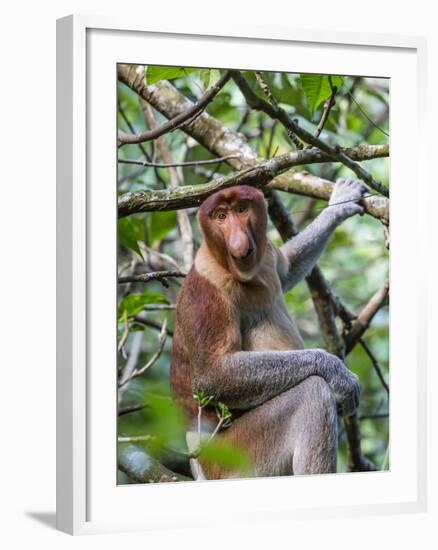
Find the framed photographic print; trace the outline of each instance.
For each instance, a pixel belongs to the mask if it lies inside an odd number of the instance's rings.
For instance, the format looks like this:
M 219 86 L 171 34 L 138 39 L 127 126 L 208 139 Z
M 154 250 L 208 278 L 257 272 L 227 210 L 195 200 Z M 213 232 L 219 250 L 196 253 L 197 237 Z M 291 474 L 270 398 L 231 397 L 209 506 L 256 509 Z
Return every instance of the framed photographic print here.
M 425 374 L 419 310 L 426 297 L 419 270 L 424 222 L 419 213 L 424 196 L 421 158 L 423 42 L 415 38 L 240 29 L 225 36 L 216 30 L 153 28 L 133 22 L 73 16 L 58 21 L 58 444 L 58 528 L 71 533 L 159 528 L 214 524 L 206 502 L 214 501 L 233 522 L 421 510 L 425 505 Z M 414 197 L 405 191 L 413 180 L 420 191 Z

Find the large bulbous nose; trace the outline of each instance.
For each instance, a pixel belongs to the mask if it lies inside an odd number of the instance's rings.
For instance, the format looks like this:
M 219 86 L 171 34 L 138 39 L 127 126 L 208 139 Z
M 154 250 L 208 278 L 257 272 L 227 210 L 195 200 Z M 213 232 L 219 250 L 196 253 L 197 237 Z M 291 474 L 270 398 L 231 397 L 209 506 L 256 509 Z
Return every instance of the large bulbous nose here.
M 230 235 L 228 241 L 228 248 L 230 253 L 234 258 L 239 260 L 247 257 L 250 252 L 250 243 L 247 234 L 239 227 L 233 227 Z

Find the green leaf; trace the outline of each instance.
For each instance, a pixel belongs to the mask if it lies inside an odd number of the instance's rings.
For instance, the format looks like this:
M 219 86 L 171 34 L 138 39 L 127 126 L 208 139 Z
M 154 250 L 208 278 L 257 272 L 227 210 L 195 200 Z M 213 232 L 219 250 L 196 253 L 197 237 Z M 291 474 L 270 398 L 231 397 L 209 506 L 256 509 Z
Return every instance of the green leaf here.
M 319 106 L 327 99 L 331 96 L 332 92 L 328 75 L 300 74 L 300 82 L 313 115 Z M 337 76 L 331 76 L 332 84 L 339 90 L 343 83 L 343 77 Z
M 148 217 L 148 237 L 149 245 L 152 246 L 156 242 L 161 240 L 167 236 L 169 232 L 173 230 L 176 226 L 176 212 L 172 211 L 170 212 L 152 212 Z
M 140 251 L 138 245 L 138 241 L 145 242 L 145 227 L 144 218 L 134 217 L 133 216 L 124 218 L 118 220 L 118 238 L 120 243 L 125 246 L 140 254 Z
M 210 85 L 211 71 L 208 69 L 202 69 L 200 73 L 200 77 L 202 85 L 205 91 L 209 86 Z
M 198 404 L 198 406 L 202 408 L 208 405 L 212 400 L 214 396 L 207 396 L 203 390 L 199 390 L 193 394 L 194 401 L 195 400 Z
M 146 81 L 147 85 L 153 84 L 161 80 L 170 80 L 186 76 L 191 73 L 198 71 L 200 70 L 196 68 L 192 68 L 161 66 L 147 66 L 145 74 Z
M 217 416 L 221 419 L 227 420 L 227 419 L 231 418 L 232 415 L 229 409 L 224 403 L 220 402 L 219 402 L 216 407 L 216 412 Z
M 200 72 L 200 77 L 203 88 L 205 90 L 214 85 L 220 78 L 220 71 L 216 69 L 202 69 Z
M 124 297 L 119 306 L 118 318 L 121 322 L 124 320 L 125 316 L 132 317 L 140 313 L 145 305 L 152 304 L 169 303 L 166 297 L 162 294 L 155 292 L 147 292 L 143 293 L 134 293 Z

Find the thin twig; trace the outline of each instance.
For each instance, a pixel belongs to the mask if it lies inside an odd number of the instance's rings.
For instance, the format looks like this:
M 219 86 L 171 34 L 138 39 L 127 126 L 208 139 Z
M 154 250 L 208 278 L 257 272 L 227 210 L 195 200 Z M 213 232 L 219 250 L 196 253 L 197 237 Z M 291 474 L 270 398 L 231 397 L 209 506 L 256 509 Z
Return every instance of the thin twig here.
M 332 108 L 335 104 L 335 97 L 338 90 L 337 87 L 332 84 L 332 80 L 330 74 L 328 77 L 331 89 L 331 96 L 325 101 L 324 108 L 320 121 L 315 132 L 315 137 L 319 137 L 328 119 L 330 112 Z
M 128 379 L 136 367 L 138 359 L 140 355 L 143 338 L 143 334 L 140 332 L 135 332 L 132 339 L 132 343 L 130 347 L 130 351 L 128 359 L 124 367 L 119 379 L 121 383 Z M 126 388 L 123 384 L 119 387 L 118 396 L 118 405 L 122 402 L 124 391 L 125 393 Z
M 121 352 L 127 339 L 129 335 L 130 325 L 128 318 L 126 318 L 124 324 L 124 331 L 117 346 L 118 352 Z
M 390 391 L 387 383 L 384 378 L 382 370 L 379 364 L 377 359 L 373 353 L 370 348 L 362 338 L 359 341 L 362 347 L 369 357 L 378 377 L 388 396 Z
M 125 385 L 129 382 L 134 378 L 139 376 L 145 372 L 149 368 L 154 365 L 160 356 L 163 350 L 166 341 L 167 333 L 166 326 L 167 328 L 167 318 L 165 318 L 163 322 L 161 331 L 159 337 L 160 344 L 158 349 L 149 360 L 140 368 L 135 368 L 130 375 L 123 380 L 119 382 L 119 388 Z
M 218 422 L 214 430 L 210 436 L 208 441 L 210 441 L 213 439 L 220 429 L 225 419 L 221 417 Z
M 388 133 L 378 126 L 367 114 L 356 99 L 354 97 L 350 91 L 347 92 L 349 96 L 357 106 L 359 110 L 362 114 L 368 121 L 371 125 L 377 129 L 382 133 L 388 137 L 389 137 L 389 133 Z
M 157 322 L 151 319 L 148 319 L 140 316 L 136 316 L 132 318 L 134 322 L 154 329 L 158 331 L 161 331 L 161 325 Z M 173 331 L 172 331 L 168 328 L 167 327 L 167 332 L 168 336 L 173 337 Z
M 234 158 L 238 158 L 237 155 L 230 155 L 206 160 L 190 161 L 171 163 L 160 163 L 138 160 L 122 159 L 118 159 L 118 162 L 124 164 L 138 165 L 146 167 L 161 168 L 187 167 L 191 166 L 208 165 L 219 163 Z
M 139 404 L 137 405 L 132 405 L 124 407 L 118 409 L 118 416 L 121 416 L 132 413 L 137 412 L 146 408 L 148 406 L 145 404 Z
M 175 304 L 147 304 L 143 306 L 143 310 L 146 311 L 162 311 L 173 310 L 177 307 L 176 306 Z
M 304 207 L 302 210 L 293 212 L 295 214 L 300 214 L 294 220 L 297 226 L 300 227 L 311 218 L 316 203 L 316 199 L 309 197 L 305 197 Z

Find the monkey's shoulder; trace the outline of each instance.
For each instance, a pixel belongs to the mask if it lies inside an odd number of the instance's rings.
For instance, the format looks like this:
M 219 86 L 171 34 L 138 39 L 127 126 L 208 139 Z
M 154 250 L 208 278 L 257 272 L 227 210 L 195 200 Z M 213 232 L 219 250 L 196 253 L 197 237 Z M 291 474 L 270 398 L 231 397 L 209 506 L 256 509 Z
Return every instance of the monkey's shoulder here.
M 230 340 L 233 336 L 235 321 L 233 307 L 220 290 L 205 277 L 193 266 L 186 278 L 180 291 L 176 309 L 176 319 L 178 332 L 186 337 L 188 345 L 199 343 L 203 348 L 218 345 L 221 340 Z

